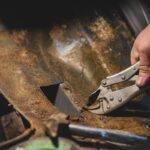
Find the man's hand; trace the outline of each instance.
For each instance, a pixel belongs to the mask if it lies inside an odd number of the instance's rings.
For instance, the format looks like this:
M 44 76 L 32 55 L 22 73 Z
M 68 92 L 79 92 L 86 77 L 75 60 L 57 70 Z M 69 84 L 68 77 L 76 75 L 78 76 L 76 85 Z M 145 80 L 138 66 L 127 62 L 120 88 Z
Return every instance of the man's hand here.
M 148 25 L 137 37 L 132 48 L 131 53 L 131 63 L 134 64 L 138 61 L 140 60 L 140 65 L 139 76 L 136 82 L 136 83 L 139 87 L 143 87 L 144 86 L 149 82 L 150 82 L 150 25 Z

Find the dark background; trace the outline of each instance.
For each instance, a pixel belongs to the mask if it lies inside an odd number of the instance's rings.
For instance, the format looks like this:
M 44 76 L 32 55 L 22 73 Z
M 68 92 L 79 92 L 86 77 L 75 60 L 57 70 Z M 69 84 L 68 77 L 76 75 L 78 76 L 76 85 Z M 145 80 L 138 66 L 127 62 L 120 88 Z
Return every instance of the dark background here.
M 21 1 L 16 1 L 10 0 L 12 1 L 5 1 L 5 3 L 0 3 L 0 19 L 4 22 L 7 27 L 11 28 L 34 27 L 41 27 L 49 25 L 48 24 L 54 22 L 52 23 L 58 22 L 62 20 L 66 20 L 73 19 L 90 15 L 90 13 L 94 11 L 93 10 L 97 9 L 102 5 L 108 9 L 108 11 L 110 6 L 110 10 L 112 6 L 116 7 L 116 0 L 93 0 L 87 1 L 89 0 L 83 0 L 77 1 L 79 0 L 61 0 L 37 1 L 25 1 L 19 0 Z

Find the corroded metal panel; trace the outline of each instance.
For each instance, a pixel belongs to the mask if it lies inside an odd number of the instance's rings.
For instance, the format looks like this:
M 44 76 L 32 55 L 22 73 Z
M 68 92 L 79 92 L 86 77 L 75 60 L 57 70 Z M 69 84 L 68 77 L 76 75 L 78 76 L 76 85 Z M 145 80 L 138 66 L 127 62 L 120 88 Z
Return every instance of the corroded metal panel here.
M 57 81 L 62 81 L 61 87 L 65 93 L 76 106 L 81 109 L 87 100 L 88 96 L 99 86 L 101 80 L 107 76 L 117 72 L 125 68 L 130 65 L 129 59 L 131 47 L 134 39 L 129 30 L 124 20 L 120 16 L 118 11 L 111 10 L 107 15 L 100 12 L 96 12 L 86 17 L 68 21 L 63 21 L 52 26 L 46 29 L 30 29 L 26 28 L 17 30 L 13 29 L 0 31 L 0 91 L 17 110 L 30 122 L 32 127 L 36 128 L 36 134 L 45 134 L 45 126 L 51 116 L 55 116 L 55 118 L 64 120 L 66 116 L 60 113 L 50 102 L 39 87 L 43 86 L 50 85 Z M 82 112 L 79 118 L 78 123 L 89 125 L 94 127 L 114 129 L 117 129 L 143 135 L 149 135 L 150 133 L 149 127 L 147 123 L 142 123 L 133 116 L 122 116 L 121 114 L 117 116 L 99 116 L 86 112 Z

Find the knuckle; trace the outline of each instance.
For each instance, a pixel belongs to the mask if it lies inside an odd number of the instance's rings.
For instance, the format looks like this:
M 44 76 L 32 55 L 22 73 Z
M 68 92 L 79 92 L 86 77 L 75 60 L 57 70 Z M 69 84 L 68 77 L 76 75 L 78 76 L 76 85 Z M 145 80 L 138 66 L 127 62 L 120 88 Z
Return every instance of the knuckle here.
M 138 58 L 139 56 L 139 52 L 137 51 L 131 51 L 131 58 Z
M 150 40 L 145 41 L 143 40 L 141 41 L 139 41 L 135 43 L 135 45 L 136 49 L 140 52 L 145 52 L 150 50 Z
M 140 53 L 144 53 L 147 52 L 147 49 L 148 51 L 150 46 L 141 44 L 138 44 L 137 46 L 137 50 L 138 49 Z

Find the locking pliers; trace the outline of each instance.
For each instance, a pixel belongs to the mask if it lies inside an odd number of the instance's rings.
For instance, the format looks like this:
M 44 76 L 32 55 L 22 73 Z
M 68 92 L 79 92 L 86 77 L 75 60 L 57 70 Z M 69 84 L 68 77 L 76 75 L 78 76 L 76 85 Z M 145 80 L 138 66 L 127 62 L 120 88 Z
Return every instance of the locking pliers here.
M 84 108 L 89 111 L 96 114 L 106 114 L 120 107 L 136 96 L 140 94 L 142 92 L 148 89 L 150 89 L 150 86 L 146 86 L 145 88 L 139 88 L 135 83 L 136 80 L 138 76 L 136 75 L 139 70 L 140 62 L 137 62 L 137 63 L 122 71 L 118 73 L 111 76 L 109 76 L 105 79 L 103 80 L 102 81 L 98 89 L 89 96 L 88 103 Z M 134 84 L 131 85 L 121 89 L 115 90 L 113 90 L 112 85 L 123 82 L 125 82 L 126 81 L 132 81 Z

